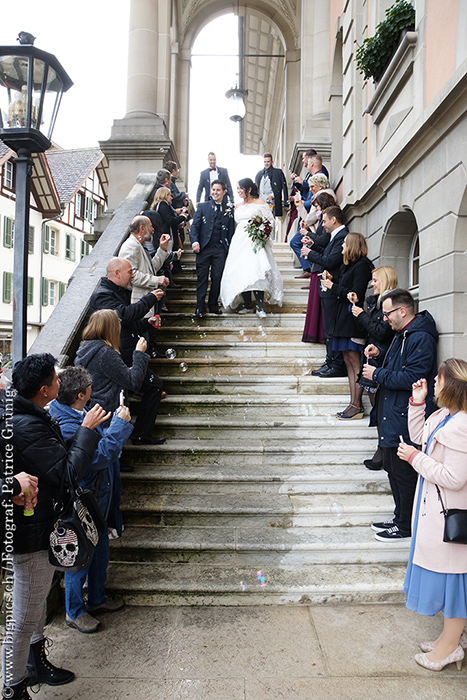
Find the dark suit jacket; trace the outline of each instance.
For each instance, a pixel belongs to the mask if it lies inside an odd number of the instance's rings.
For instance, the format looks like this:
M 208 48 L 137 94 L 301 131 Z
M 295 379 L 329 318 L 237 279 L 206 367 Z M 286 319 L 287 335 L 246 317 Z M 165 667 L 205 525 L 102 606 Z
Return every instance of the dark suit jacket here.
M 333 238 L 324 249 L 314 244 L 313 248 L 308 255 L 308 259 L 310 263 L 316 263 L 321 267 L 320 271 L 327 270 L 333 277 L 334 281 L 339 280 L 340 269 L 343 262 L 342 245 L 344 239 L 349 231 L 345 225 Z M 331 295 L 327 291 L 322 291 L 320 284 L 319 291 L 320 297 L 327 298 Z
M 214 218 L 216 209 L 213 200 L 209 200 L 200 204 L 197 209 L 194 215 L 190 231 L 190 239 L 192 244 L 196 242 L 200 243 L 200 251 L 208 244 L 212 237 Z M 225 205 L 225 198 L 222 207 L 221 239 L 227 252 L 235 227 L 233 207 Z
M 202 194 L 204 190 L 204 200 L 205 202 L 209 201 L 211 189 L 210 174 L 210 169 L 208 168 L 201 172 L 196 197 L 196 202 L 200 202 Z M 217 179 L 219 179 L 226 183 L 227 187 L 227 196 L 233 204 L 234 198 L 233 193 L 227 169 L 219 167 L 217 169 L 219 174 Z
M 281 169 L 273 167 L 269 169 L 269 174 L 274 197 L 274 203 L 273 214 L 278 217 L 282 216 L 283 208 L 288 202 L 288 191 L 285 176 Z M 260 183 L 264 173 L 264 168 L 258 172 L 255 179 L 256 184 L 259 190 Z

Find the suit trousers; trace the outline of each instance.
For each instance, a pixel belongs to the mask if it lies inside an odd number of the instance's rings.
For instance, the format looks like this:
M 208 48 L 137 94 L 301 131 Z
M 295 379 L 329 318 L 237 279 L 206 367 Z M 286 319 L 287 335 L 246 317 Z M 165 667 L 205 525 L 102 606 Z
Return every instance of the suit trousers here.
M 321 297 L 321 304 L 323 319 L 323 325 L 326 342 L 326 359 L 325 361 L 328 367 L 340 368 L 344 368 L 345 365 L 341 351 L 337 352 L 332 350 L 332 330 L 334 326 L 334 320 L 336 312 L 336 301 L 334 297 L 330 296 L 328 297 Z
M 143 394 L 134 427 L 134 431 L 132 437 L 150 437 L 152 433 L 160 405 L 162 395 L 163 383 L 161 379 L 155 375 L 149 367 L 140 390 Z
M 400 459 L 397 455 L 397 447 L 382 447 L 383 459 L 383 468 L 387 472 L 395 504 L 394 515 L 394 524 L 397 525 L 402 535 L 410 535 L 413 504 L 415 493 L 418 475 L 408 462 Z
M 303 246 L 302 239 L 301 241 L 303 235 L 302 230 L 299 225 L 298 230 L 292 238 L 290 242 L 290 246 L 298 258 L 303 271 L 310 271 L 311 267 L 310 263 L 307 258 L 303 258 L 299 255 Z
M 207 306 L 205 301 L 208 284 L 209 270 L 211 274 L 211 285 L 208 300 L 208 305 L 209 309 L 217 308 L 221 281 L 227 255 L 227 251 L 224 245 L 218 241 L 215 242 L 211 240 L 196 256 L 197 290 L 197 309 L 204 312 Z

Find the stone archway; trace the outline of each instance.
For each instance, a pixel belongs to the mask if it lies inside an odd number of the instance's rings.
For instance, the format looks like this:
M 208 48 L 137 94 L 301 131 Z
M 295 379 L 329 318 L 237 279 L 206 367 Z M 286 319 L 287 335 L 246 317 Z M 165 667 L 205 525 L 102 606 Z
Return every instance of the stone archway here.
M 412 248 L 414 239 L 418 231 L 417 222 L 413 212 L 409 209 L 405 209 L 396 213 L 388 219 L 382 237 L 380 253 L 380 264 L 393 266 L 397 273 L 399 286 L 408 289 L 411 283 L 410 266 Z

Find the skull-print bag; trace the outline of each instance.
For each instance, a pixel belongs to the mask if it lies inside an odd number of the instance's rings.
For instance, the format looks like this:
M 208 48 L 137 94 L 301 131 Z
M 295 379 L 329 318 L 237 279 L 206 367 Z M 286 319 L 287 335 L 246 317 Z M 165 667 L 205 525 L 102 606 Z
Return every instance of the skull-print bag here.
M 62 487 L 62 495 L 59 501 L 55 503 L 55 510 L 57 514 L 49 536 L 49 560 L 52 565 L 59 570 L 67 572 L 76 572 L 89 565 L 94 550 L 107 525 L 101 513 L 96 499 L 93 493 L 76 485 L 67 466 Z

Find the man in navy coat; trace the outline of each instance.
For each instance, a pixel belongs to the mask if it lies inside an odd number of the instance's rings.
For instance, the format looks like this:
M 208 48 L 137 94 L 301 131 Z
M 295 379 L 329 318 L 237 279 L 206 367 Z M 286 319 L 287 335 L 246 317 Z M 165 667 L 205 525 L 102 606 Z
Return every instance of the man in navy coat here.
M 273 205 L 273 215 L 276 217 L 281 217 L 283 213 L 283 208 L 288 206 L 288 189 L 284 173 L 281 169 L 273 167 L 273 160 L 271 152 L 263 154 L 264 168 L 256 174 L 255 181 L 261 197 Z
M 222 180 L 226 185 L 226 190 L 229 201 L 233 204 L 234 198 L 233 193 L 227 169 L 225 168 L 218 167 L 216 163 L 216 156 L 212 151 L 208 155 L 208 159 L 209 167 L 201 172 L 198 188 L 197 187 L 196 201 L 197 207 L 200 202 L 202 193 L 204 192 L 204 200 L 206 203 L 209 199 L 211 194 L 211 188 L 214 180 Z
M 206 313 L 206 304 L 205 300 L 208 284 L 209 269 L 211 271 L 211 286 L 208 301 L 209 312 L 216 314 L 222 313 L 218 306 L 218 299 L 220 291 L 220 285 L 229 246 L 235 228 L 233 207 L 227 203 L 225 197 L 227 186 L 222 180 L 214 180 L 211 187 L 211 199 L 199 205 L 195 213 L 192 223 L 190 233 L 192 248 L 196 255 L 197 289 L 197 306 L 195 315 L 200 318 Z

